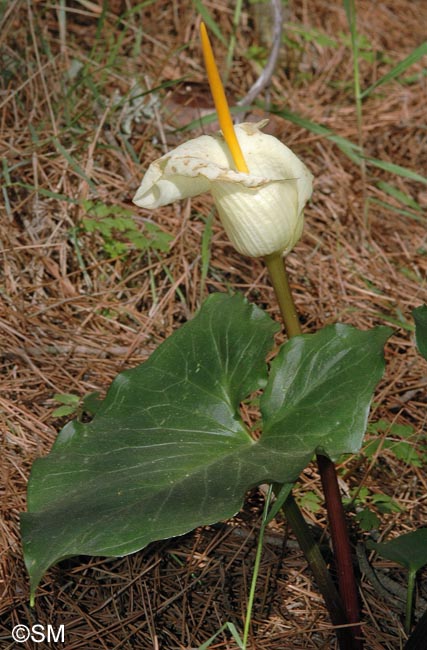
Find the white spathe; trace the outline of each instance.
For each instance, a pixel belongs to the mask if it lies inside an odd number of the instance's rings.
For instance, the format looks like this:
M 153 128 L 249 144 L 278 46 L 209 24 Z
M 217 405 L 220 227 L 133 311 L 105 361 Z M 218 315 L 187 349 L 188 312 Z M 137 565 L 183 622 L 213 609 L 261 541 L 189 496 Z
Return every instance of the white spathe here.
M 176 200 L 192 197 L 205 192 L 211 192 L 224 227 L 231 242 L 240 253 L 253 257 L 258 257 L 280 252 L 286 254 L 292 249 L 301 236 L 303 225 L 303 210 L 312 193 L 312 175 L 295 154 L 275 137 L 262 133 L 261 129 L 267 122 L 243 123 L 234 127 L 237 138 L 250 173 L 234 172 L 232 156 L 222 136 L 203 135 L 182 144 L 150 165 L 133 200 L 135 204 L 143 208 L 152 209 L 168 204 Z

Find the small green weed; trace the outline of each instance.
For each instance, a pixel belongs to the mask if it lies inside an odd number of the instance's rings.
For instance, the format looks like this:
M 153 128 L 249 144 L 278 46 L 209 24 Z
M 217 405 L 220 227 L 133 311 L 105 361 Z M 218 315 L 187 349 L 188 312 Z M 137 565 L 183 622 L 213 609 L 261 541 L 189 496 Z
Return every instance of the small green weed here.
M 92 392 L 82 398 L 72 393 L 58 393 L 53 396 L 53 399 L 61 405 L 52 412 L 52 417 L 63 417 L 71 415 L 80 419 L 84 413 L 95 415 L 96 412 L 100 403 L 98 392 Z
M 246 57 L 248 60 L 252 60 L 258 63 L 263 66 L 265 66 L 268 56 L 268 52 L 266 48 L 260 45 L 251 45 L 246 51 Z
M 367 433 L 368 439 L 362 451 L 367 459 L 373 459 L 379 450 L 386 450 L 397 459 L 414 468 L 422 467 L 427 460 L 427 454 L 419 449 L 420 438 L 412 426 L 389 422 L 383 419 L 368 425 Z M 373 491 L 366 487 L 362 487 L 351 490 L 350 497 L 343 499 L 344 506 L 356 510 L 355 518 L 362 530 L 369 531 L 379 527 L 381 514 L 388 514 L 402 511 L 402 507 L 389 495 Z M 384 461 L 386 456 L 381 456 Z
M 103 249 L 110 258 L 128 254 L 130 247 L 143 252 L 152 251 L 165 252 L 169 251 L 169 246 L 172 236 L 162 231 L 160 227 L 150 222 L 144 222 L 144 232 L 140 232 L 133 219 L 131 210 L 117 205 L 106 205 L 100 202 L 84 201 L 83 206 L 88 216 L 83 218 L 81 222 L 81 230 L 86 233 L 99 233 L 103 240 Z
M 308 490 L 296 495 L 296 499 L 298 504 L 301 508 L 305 509 L 313 513 L 318 513 L 322 506 L 322 500 L 320 496 L 316 492 L 311 490 Z
M 379 514 L 386 514 L 404 511 L 402 508 L 392 497 L 383 493 L 375 493 L 366 487 L 354 488 L 351 492 L 349 497 L 343 498 L 343 505 L 349 509 L 356 510 L 356 514 L 355 519 L 362 530 L 369 531 L 378 528 L 380 524 L 380 519 Z
M 52 412 L 52 417 L 62 417 L 76 414 L 79 409 L 80 405 L 80 399 L 77 395 L 66 393 L 62 394 L 55 394 L 53 398 L 56 402 L 62 404 Z
M 364 447 L 363 452 L 369 460 L 377 453 L 379 448 L 389 450 L 396 458 L 413 467 L 421 467 L 427 461 L 427 453 L 416 450 L 416 446 L 419 441 L 419 436 L 411 425 L 403 425 L 395 423 L 391 423 L 382 419 L 374 423 L 369 424 L 367 432 L 372 436 Z
M 337 49 L 343 45 L 348 48 L 352 48 L 352 44 L 350 35 L 340 31 L 335 38 L 320 30 L 313 28 L 309 28 L 304 25 L 292 24 L 288 26 L 289 31 L 299 36 L 307 43 L 314 43 L 321 47 L 328 47 Z M 381 51 L 376 50 L 368 38 L 362 34 L 356 34 L 357 45 L 360 57 L 371 64 L 377 61 L 388 63 L 392 63 L 391 59 L 388 55 Z M 295 46 L 295 42 L 287 38 L 289 37 L 283 37 L 287 44 Z
M 405 628 L 406 633 L 409 634 L 411 627 L 412 618 L 413 602 L 415 591 L 415 582 L 417 572 L 427 564 L 427 528 L 419 528 L 411 532 L 399 536 L 385 543 L 375 543 L 371 541 L 367 541 L 367 547 L 374 550 L 382 557 L 388 559 L 401 565 L 408 569 L 408 579 L 406 605 Z M 406 647 L 417 648 L 425 648 L 425 643 L 404 646 Z

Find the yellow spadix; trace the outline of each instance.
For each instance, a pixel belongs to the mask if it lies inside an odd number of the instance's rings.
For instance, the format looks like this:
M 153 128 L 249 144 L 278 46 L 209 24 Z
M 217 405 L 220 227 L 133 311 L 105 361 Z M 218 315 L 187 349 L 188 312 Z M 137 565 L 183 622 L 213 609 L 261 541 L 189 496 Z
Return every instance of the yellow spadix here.
M 205 24 L 202 21 L 200 28 L 203 54 L 209 83 L 222 133 L 233 158 L 237 171 L 245 173 L 250 173 L 244 158 L 243 154 L 235 133 L 229 108 L 222 83 L 215 60 Z

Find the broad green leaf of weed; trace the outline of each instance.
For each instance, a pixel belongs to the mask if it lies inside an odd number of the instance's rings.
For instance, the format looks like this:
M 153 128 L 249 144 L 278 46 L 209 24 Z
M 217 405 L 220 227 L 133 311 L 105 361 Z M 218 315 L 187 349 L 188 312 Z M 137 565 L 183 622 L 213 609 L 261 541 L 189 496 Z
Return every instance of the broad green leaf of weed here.
M 322 500 L 316 492 L 309 490 L 307 490 L 298 495 L 297 500 L 298 504 L 304 509 L 311 511 L 309 512 L 317 513 L 321 508 Z
M 394 513 L 403 511 L 402 507 L 391 497 L 389 495 L 381 493 L 372 494 L 371 499 L 372 504 L 377 508 L 379 512 L 383 514 Z
M 63 417 L 69 416 L 75 414 L 76 408 L 77 407 L 64 405 L 55 409 L 52 413 L 52 417 L 58 418 Z
M 62 404 L 73 406 L 77 406 L 80 402 L 80 398 L 77 395 L 68 393 L 64 393 L 58 394 L 58 393 L 54 395 L 53 399 L 58 402 Z
M 83 397 L 82 402 L 82 410 L 87 413 L 93 416 L 96 414 L 101 407 L 102 403 L 99 392 L 95 391 L 90 393 Z
M 143 250 L 150 248 L 162 252 L 168 252 L 170 248 L 170 244 L 173 239 L 173 236 L 163 231 L 155 224 L 147 222 L 144 225 L 144 230 L 147 232 L 148 236 L 143 238 L 139 247 Z
M 52 413 L 52 417 L 62 417 L 71 415 L 76 413 L 79 407 L 80 403 L 80 399 L 77 395 L 66 393 L 60 394 L 55 394 L 53 398 L 56 402 L 60 402 L 61 406 L 55 409 Z
M 422 467 L 424 463 L 422 458 L 419 455 L 413 445 L 406 441 L 400 441 L 396 442 L 390 441 L 388 447 L 395 457 L 403 462 L 408 465 L 415 467 Z
M 388 559 L 401 565 L 412 571 L 416 572 L 427 564 L 427 528 L 419 528 L 418 530 L 398 536 L 390 541 L 382 543 L 376 543 L 372 541 L 367 541 L 367 547 L 376 551 L 382 557 Z
M 380 556 L 395 562 L 408 569 L 408 579 L 405 622 L 405 631 L 409 633 L 411 626 L 413 597 L 415 589 L 415 582 L 416 574 L 421 568 L 427 564 L 427 528 L 420 528 L 412 532 L 401 535 L 388 542 L 382 543 L 367 542 L 367 547 L 376 551 Z
M 369 507 L 365 507 L 359 510 L 355 516 L 355 519 L 359 525 L 361 529 L 367 532 L 377 529 L 381 523 L 379 518 Z

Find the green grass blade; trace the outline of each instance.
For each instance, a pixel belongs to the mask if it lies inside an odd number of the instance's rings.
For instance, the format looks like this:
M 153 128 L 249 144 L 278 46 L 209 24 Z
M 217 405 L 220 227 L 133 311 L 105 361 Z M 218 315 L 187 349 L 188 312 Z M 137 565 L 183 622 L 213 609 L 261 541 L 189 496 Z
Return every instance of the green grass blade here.
M 423 78 L 427 76 L 427 68 L 426 68 L 408 76 L 403 77 L 398 81 L 403 85 L 411 85 L 419 83 Z
M 97 22 L 96 31 L 91 51 L 88 59 L 101 60 L 104 50 L 100 46 L 103 42 L 103 31 L 108 10 L 108 3 L 104 0 L 102 3 L 102 9 L 101 13 Z
M 75 172 L 88 183 L 89 187 L 95 192 L 97 193 L 97 189 L 94 183 L 87 175 L 80 165 L 74 160 L 70 154 L 56 138 L 52 138 L 55 147 L 60 154 L 64 156 L 67 161 Z
M 86 283 L 86 286 L 91 290 L 93 286 L 92 281 L 86 267 L 81 250 L 81 248 L 78 237 L 78 228 L 74 226 L 69 232 L 69 237 L 70 241 L 74 248 L 78 263 L 79 266 Z
M 236 642 L 240 650 L 244 650 L 244 646 L 239 634 L 234 624 L 230 622 L 226 622 L 217 632 L 198 648 L 198 650 L 207 650 L 213 642 L 224 630 L 228 630 L 231 634 L 233 638 Z
M 193 0 L 193 4 L 195 8 L 202 18 L 206 25 L 215 36 L 218 40 L 219 39 L 224 46 L 227 46 L 227 42 L 223 35 L 218 26 L 207 9 L 201 1 L 202 0 Z
M 366 89 L 361 94 L 362 99 L 367 96 L 375 89 L 379 86 L 384 84 L 398 77 L 406 71 L 411 66 L 420 60 L 423 56 L 427 55 L 427 41 L 425 41 L 407 57 L 401 61 L 387 73 Z
M 393 198 L 394 198 L 404 205 L 416 211 L 422 211 L 422 207 L 409 195 L 395 187 L 395 186 L 383 181 L 378 181 L 377 185 L 380 189 Z
M 212 226 L 215 210 L 212 208 L 206 220 L 202 238 L 201 253 L 201 269 L 200 292 L 200 300 L 202 303 L 205 287 L 206 279 L 209 271 L 210 255 L 210 247 L 212 236 Z
M 410 332 L 415 332 L 415 327 L 411 322 L 405 321 L 404 317 L 400 318 L 396 318 L 388 314 L 380 312 L 374 312 L 374 316 L 378 318 L 382 321 L 392 324 L 392 325 Z
M 338 135 L 323 125 L 313 122 L 285 109 L 273 109 L 269 112 L 280 116 L 301 127 L 317 135 L 321 135 L 337 145 L 352 161 L 359 164 L 362 157 L 362 152 L 360 146 L 344 137 Z M 427 184 L 427 178 L 411 170 L 397 164 L 370 157 L 363 157 L 367 164 L 391 173 L 420 183 Z
M 378 159 L 374 158 L 366 157 L 365 159 L 368 164 L 376 167 L 383 170 L 411 180 L 419 182 L 427 185 L 427 178 L 413 171 L 399 165 Z
M 391 211 L 412 219 L 417 222 L 425 224 L 427 218 L 420 215 L 398 207 L 381 200 L 374 198 L 370 197 L 369 202 L 379 205 Z
M 2 158 L 3 176 L 5 180 L 6 185 L 11 185 L 11 179 L 9 171 L 8 162 L 6 158 Z
M 360 78 L 359 57 L 359 40 L 357 30 L 356 11 L 355 0 L 344 0 L 344 6 L 346 13 L 350 31 L 352 56 L 353 62 L 353 77 L 354 95 L 357 121 L 358 143 L 361 151 L 363 152 L 363 117 Z M 368 224 L 368 206 L 367 187 L 366 164 L 364 157 L 361 157 L 358 164 L 360 168 L 363 192 L 363 206 L 364 222 L 367 227 Z
M 188 306 L 184 295 L 179 286 L 176 286 L 175 291 L 176 294 L 182 304 L 187 308 Z M 162 268 L 172 285 L 174 284 L 175 280 L 171 272 L 167 266 L 162 264 Z M 160 259 L 159 257 L 158 255 L 158 259 Z
M 273 491 L 273 486 L 269 485 L 267 494 L 265 497 L 264 509 L 263 510 L 262 521 L 259 533 L 255 560 L 249 595 L 245 622 L 243 640 L 243 648 L 246 650 L 252 616 L 253 605 L 255 599 L 256 585 L 260 567 L 264 536 L 265 531 L 268 521 L 268 513 Z
M 227 50 L 226 63 L 226 69 L 224 79 L 224 85 L 227 83 L 232 66 L 235 48 L 237 40 L 236 35 L 239 25 L 242 9 L 242 0 L 237 0 L 235 6 L 233 18 L 233 28 L 229 38 L 229 42 Z
M 358 37 L 357 30 L 355 0 L 344 0 L 344 5 L 350 30 L 352 55 L 353 57 L 353 74 L 354 90 L 358 124 L 359 136 L 359 140 L 361 139 L 362 119 L 361 91 L 360 84 L 359 57 Z
M 7 195 L 7 190 L 5 186 L 2 187 L 2 192 L 4 200 L 5 208 L 6 208 L 6 212 L 10 218 L 12 215 L 12 210 L 8 194 Z
M 294 113 L 286 109 L 273 109 L 270 112 L 283 118 L 317 135 L 320 135 L 335 143 L 353 162 L 360 163 L 361 155 L 361 150 L 359 146 L 346 138 L 338 135 L 323 125 L 313 122 Z
M 58 193 L 54 192 L 42 187 L 36 187 L 30 184 L 21 182 L 14 182 L 9 185 L 11 187 L 19 187 L 30 190 L 48 198 L 64 201 L 68 203 L 77 204 L 79 201 L 63 194 Z
M 185 125 L 174 130 L 173 132 L 176 133 L 185 132 L 208 125 L 216 121 L 217 121 L 217 115 L 215 111 L 209 114 L 199 118 L 194 119 Z M 250 107 L 246 106 L 231 106 L 230 109 L 230 113 L 233 115 L 247 112 Z
M 270 523 L 276 516 L 282 508 L 284 504 L 291 492 L 294 484 L 285 484 L 281 486 L 280 491 L 276 494 L 276 498 L 273 505 L 270 510 L 267 519 L 266 524 Z

